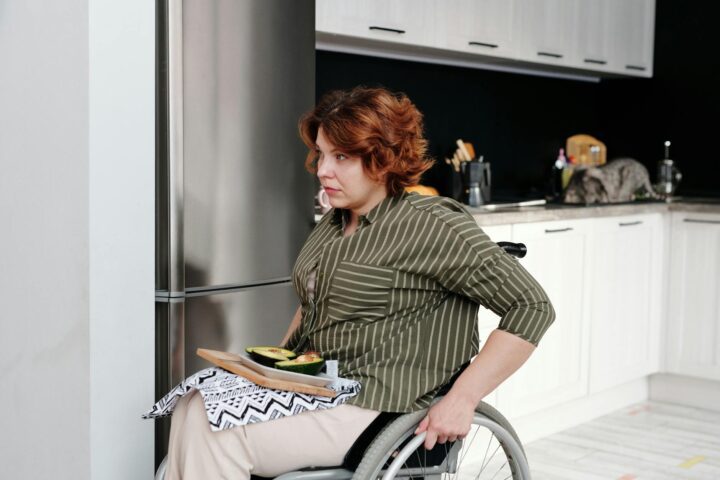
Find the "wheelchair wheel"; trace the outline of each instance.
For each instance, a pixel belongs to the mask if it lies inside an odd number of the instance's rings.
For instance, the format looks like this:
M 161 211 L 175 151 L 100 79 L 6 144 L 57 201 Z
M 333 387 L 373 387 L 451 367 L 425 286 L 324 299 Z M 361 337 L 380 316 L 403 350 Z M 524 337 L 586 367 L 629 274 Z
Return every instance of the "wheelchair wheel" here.
M 530 474 L 525 454 L 520 441 L 512 426 L 496 409 L 482 401 L 477 408 L 470 432 L 463 441 L 437 446 L 429 452 L 423 446 L 424 435 L 415 436 L 414 431 L 428 410 L 403 415 L 386 427 L 371 443 L 356 471 L 353 480 L 367 480 L 400 478 L 425 479 L 511 479 L 530 480 Z

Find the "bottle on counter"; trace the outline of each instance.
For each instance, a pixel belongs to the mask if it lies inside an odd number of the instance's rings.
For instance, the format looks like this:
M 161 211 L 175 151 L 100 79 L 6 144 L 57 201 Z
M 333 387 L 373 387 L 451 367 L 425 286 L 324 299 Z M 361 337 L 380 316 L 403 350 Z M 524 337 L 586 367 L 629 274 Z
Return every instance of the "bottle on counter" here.
M 555 168 L 559 170 L 561 170 L 566 167 L 568 163 L 563 148 L 561 148 L 560 147 L 558 156 L 555 163 Z
M 564 189 L 564 173 L 567 169 L 568 165 L 568 161 L 565 155 L 564 149 L 560 148 L 557 158 L 552 167 L 552 196 L 557 199 L 562 197 Z

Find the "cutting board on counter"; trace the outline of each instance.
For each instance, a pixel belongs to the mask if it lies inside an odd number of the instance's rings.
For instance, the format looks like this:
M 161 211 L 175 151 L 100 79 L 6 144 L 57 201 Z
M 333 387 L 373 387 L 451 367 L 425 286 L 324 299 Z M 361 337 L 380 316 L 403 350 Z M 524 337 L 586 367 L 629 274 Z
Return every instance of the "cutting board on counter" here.
M 331 380 L 319 377 L 284 371 L 262 366 L 244 356 L 233 353 L 199 348 L 196 352 L 198 356 L 224 369 L 249 380 L 258 385 L 269 388 L 334 398 L 338 394 L 334 390 L 318 385 L 323 383 L 328 384 Z
M 606 163 L 606 158 L 607 152 L 605 144 L 592 136 L 584 134 L 578 134 L 568 138 L 566 142 L 566 157 L 572 156 L 577 160 L 577 165 L 596 166 L 602 165 Z M 591 151 L 594 145 L 600 148 L 595 152 Z

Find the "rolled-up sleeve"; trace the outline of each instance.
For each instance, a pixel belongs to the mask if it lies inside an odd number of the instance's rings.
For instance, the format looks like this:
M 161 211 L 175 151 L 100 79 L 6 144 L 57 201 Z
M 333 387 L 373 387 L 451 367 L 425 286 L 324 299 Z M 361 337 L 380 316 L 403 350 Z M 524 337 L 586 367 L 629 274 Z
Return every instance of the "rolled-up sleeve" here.
M 437 279 L 444 287 L 453 292 L 466 297 L 489 309 L 501 317 L 498 328 L 518 336 L 536 346 L 555 319 L 555 312 L 548 296 L 536 279 L 521 265 L 517 259 L 508 254 L 488 237 L 468 213 L 454 212 L 450 215 L 445 214 L 442 219 L 448 227 L 448 237 L 444 243 L 443 251 L 433 252 L 444 258 L 437 271 Z

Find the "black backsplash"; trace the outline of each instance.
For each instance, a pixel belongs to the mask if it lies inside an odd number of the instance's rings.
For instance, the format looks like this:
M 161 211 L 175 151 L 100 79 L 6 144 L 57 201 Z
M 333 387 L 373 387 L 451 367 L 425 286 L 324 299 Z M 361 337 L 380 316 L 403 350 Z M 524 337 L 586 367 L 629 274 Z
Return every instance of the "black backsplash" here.
M 679 195 L 720 197 L 720 178 L 714 174 L 720 159 L 714 144 L 720 118 L 720 45 L 714 25 L 720 13 L 720 3 L 714 2 L 658 0 L 656 10 L 654 77 L 648 80 L 621 79 L 602 82 L 604 105 L 602 111 L 603 123 L 610 126 L 609 137 L 615 150 L 643 161 L 654 178 L 657 161 L 663 157 L 663 140 L 672 140 L 671 157 L 684 175 L 677 192 Z
M 720 180 L 708 174 L 719 160 L 712 143 L 720 114 L 718 91 L 720 68 L 719 42 L 713 38 L 713 17 L 707 11 L 712 2 L 702 3 L 703 10 L 687 8 L 685 2 L 657 1 L 654 78 L 650 79 L 637 78 L 605 79 L 596 83 L 395 60 L 322 51 L 317 51 L 317 97 L 330 90 L 350 88 L 357 85 L 381 86 L 406 93 L 425 115 L 425 130 L 436 165 L 423 178 L 422 183 L 437 187 L 442 194 L 450 194 L 450 167 L 442 160 L 454 151 L 456 138 L 471 142 L 492 166 L 493 192 L 497 195 L 542 196 L 559 148 L 564 147 L 566 138 L 577 133 L 591 134 L 606 144 L 609 159 L 624 156 L 636 158 L 647 166 L 653 181 L 657 162 L 663 155 L 663 140 L 670 139 L 673 143 L 671 154 L 684 176 L 677 194 L 720 196 Z

